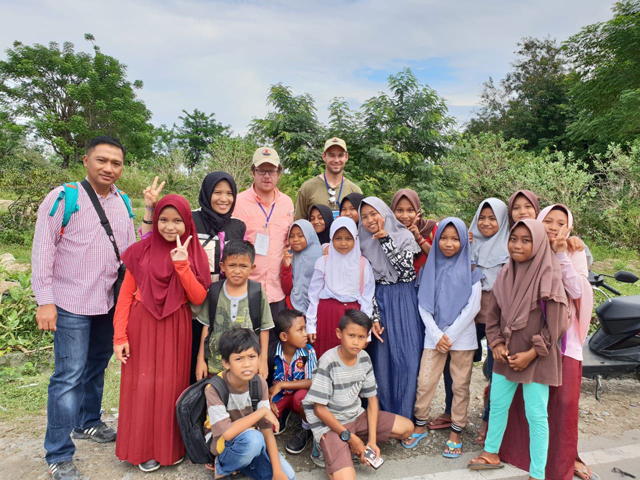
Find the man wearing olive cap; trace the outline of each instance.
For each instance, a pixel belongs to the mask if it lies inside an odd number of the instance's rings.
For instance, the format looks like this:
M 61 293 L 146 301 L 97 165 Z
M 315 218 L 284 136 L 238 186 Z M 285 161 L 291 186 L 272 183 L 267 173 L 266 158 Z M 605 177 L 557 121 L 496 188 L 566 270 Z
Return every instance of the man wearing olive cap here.
M 344 177 L 344 169 L 349 157 L 345 141 L 336 137 L 326 140 L 322 157 L 326 165 L 325 172 L 306 181 L 301 187 L 298 193 L 295 211 L 295 219 L 308 218 L 309 210 L 315 205 L 326 205 L 333 211 L 334 219 L 339 216 L 341 200 L 347 195 L 353 193 L 362 193 L 361 189 L 355 184 Z

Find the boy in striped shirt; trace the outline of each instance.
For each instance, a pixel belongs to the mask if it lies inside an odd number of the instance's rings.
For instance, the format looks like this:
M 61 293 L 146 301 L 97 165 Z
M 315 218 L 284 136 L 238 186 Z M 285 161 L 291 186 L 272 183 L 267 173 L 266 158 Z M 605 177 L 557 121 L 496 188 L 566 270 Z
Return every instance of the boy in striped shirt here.
M 221 334 L 219 348 L 225 372 L 221 375 L 230 390 L 226 406 L 215 389 L 210 384 L 204 389 L 207 405 L 207 419 L 204 426 L 210 428 L 211 436 L 211 451 L 216 457 L 214 478 L 222 478 L 237 471 L 253 479 L 264 480 L 268 479 L 287 480 L 295 479 L 295 474 L 289 463 L 279 454 L 272 427 L 279 428 L 279 422 L 270 409 L 267 384 L 263 377 L 258 377 L 261 383 L 262 397 L 255 411 L 253 411 L 249 387 L 249 381 L 257 375 L 259 362 L 260 348 L 258 337 L 250 329 L 236 328 Z
M 315 439 L 323 452 L 326 471 L 330 480 L 349 480 L 357 478 L 350 453 L 356 454 L 365 464 L 364 452 L 367 445 L 380 457 L 380 451 L 376 443 L 393 438 L 403 440 L 410 436 L 413 431 L 413 425 L 409 419 L 387 412 L 379 411 L 376 382 L 370 357 L 364 350 L 373 321 L 364 313 L 357 310 L 348 310 L 341 319 L 336 333 L 342 344 L 325 352 L 320 359 L 314 375 L 311 387 L 303 402 L 304 409 Z M 368 398 L 367 411 L 362 408 L 360 397 Z M 361 437 L 368 438 L 366 447 Z

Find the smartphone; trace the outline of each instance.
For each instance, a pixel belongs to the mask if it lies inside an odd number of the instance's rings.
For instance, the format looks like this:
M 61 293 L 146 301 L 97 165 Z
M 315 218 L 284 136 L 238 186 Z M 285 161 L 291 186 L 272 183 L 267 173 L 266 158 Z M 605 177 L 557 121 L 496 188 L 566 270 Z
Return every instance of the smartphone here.
M 376 469 L 380 467 L 383 464 L 384 460 L 380 457 L 378 457 L 374 451 L 369 447 L 367 446 L 364 453 L 364 456 L 367 461 L 370 465 Z

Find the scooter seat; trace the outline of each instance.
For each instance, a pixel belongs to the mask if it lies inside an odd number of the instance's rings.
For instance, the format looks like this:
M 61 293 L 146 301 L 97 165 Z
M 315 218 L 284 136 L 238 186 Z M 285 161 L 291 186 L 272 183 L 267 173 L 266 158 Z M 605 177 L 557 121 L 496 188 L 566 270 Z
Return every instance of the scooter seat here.
M 615 335 L 636 333 L 640 332 L 640 295 L 616 297 L 604 302 L 596 308 L 596 312 L 605 333 L 609 335 Z

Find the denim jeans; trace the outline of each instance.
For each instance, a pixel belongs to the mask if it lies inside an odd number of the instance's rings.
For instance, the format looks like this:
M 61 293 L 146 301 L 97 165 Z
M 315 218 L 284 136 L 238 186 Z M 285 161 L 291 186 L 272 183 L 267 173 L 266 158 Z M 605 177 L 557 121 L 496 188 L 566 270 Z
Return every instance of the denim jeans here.
M 253 479 L 260 480 L 272 480 L 272 471 L 271 462 L 267 452 L 263 434 L 259 430 L 251 429 L 240 434 L 230 441 L 225 441 L 225 447 L 221 454 L 217 457 L 216 462 L 217 474 L 222 475 L 230 475 L 236 470 Z M 279 457 L 282 468 L 289 480 L 295 479 L 295 474 L 293 468 L 279 453 Z
M 54 342 L 55 368 L 48 387 L 47 419 L 47 427 L 44 444 L 47 464 L 71 460 L 75 451 L 75 445 L 69 436 L 74 428 L 83 430 L 101 424 L 100 414 L 104 383 L 104 372 L 113 353 L 113 308 L 108 314 L 92 316 L 77 315 L 57 307 L 57 321 Z

